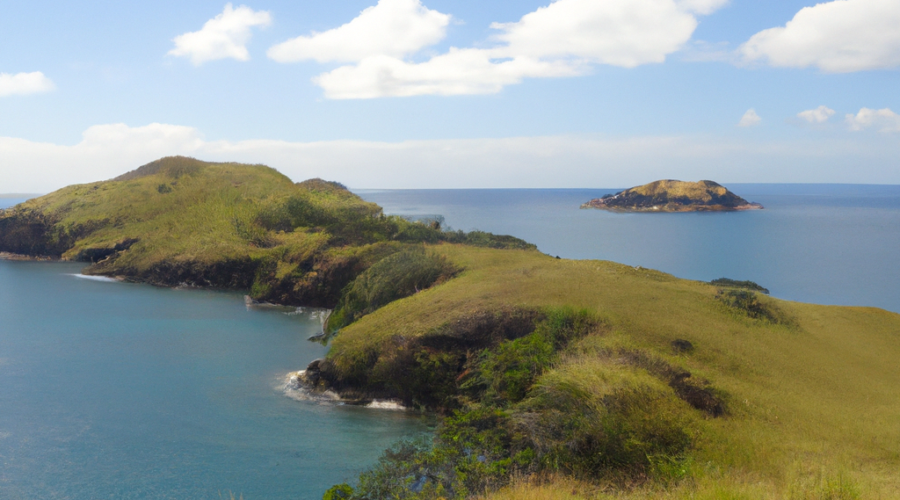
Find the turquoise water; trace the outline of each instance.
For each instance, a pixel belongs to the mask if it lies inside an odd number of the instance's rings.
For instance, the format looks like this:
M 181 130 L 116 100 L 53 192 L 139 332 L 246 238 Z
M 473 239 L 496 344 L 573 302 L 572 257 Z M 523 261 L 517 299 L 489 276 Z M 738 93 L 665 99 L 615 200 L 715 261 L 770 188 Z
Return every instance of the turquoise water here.
M 900 186 L 735 184 L 727 186 L 742 197 L 764 204 L 766 210 L 730 213 L 623 214 L 596 210 L 579 210 L 580 204 L 618 189 L 454 190 L 360 190 L 359 195 L 384 207 L 386 213 L 405 215 L 442 215 L 450 227 L 467 230 L 477 229 L 516 236 L 536 244 L 545 253 L 573 259 L 602 259 L 661 270 L 679 277 L 706 281 L 722 277 L 753 280 L 770 289 L 773 295 L 785 299 L 826 304 L 876 306 L 900 313 Z
M 245 499 L 318 499 L 329 485 L 354 479 L 361 470 L 376 461 L 382 450 L 400 438 L 423 431 L 423 420 L 398 412 L 321 404 L 287 398 L 282 389 L 285 374 L 324 354 L 324 348 L 305 339 L 321 330 L 320 320 L 312 315 L 246 309 L 241 294 L 194 290 L 174 290 L 141 285 L 86 280 L 73 276 L 82 267 L 78 264 L 0 261 L 0 499 L 215 499 L 243 494 Z

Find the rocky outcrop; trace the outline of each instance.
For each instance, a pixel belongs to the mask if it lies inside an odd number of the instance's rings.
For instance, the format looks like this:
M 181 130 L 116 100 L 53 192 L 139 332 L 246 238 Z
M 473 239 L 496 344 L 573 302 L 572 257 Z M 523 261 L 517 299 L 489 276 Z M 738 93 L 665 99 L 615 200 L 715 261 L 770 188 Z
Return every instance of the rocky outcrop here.
M 677 212 L 700 211 L 732 211 L 762 209 L 762 205 L 750 202 L 736 195 L 724 187 L 712 181 L 686 182 L 674 180 L 661 180 L 648 184 L 628 189 L 615 194 L 610 194 L 583 204 L 580 208 L 592 208 L 626 212 Z

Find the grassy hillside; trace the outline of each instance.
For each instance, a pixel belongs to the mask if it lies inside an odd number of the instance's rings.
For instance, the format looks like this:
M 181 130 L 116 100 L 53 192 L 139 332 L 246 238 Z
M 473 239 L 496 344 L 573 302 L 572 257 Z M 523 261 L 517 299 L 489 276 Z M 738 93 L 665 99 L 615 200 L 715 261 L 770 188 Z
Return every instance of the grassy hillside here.
M 314 362 L 301 377 L 313 389 L 337 391 L 347 399 L 392 398 L 443 417 L 434 439 L 399 444 L 352 487 L 336 486 L 325 498 L 671 498 L 786 498 L 797 499 L 900 498 L 900 315 L 876 309 L 799 304 L 768 297 L 758 284 L 722 279 L 713 284 L 682 280 L 660 272 L 601 261 L 575 261 L 548 257 L 514 237 L 443 231 L 440 227 L 388 217 L 338 184 L 315 179 L 296 184 L 267 166 L 207 162 L 178 157 L 161 159 L 111 181 L 73 186 L 0 212 L 0 252 L 54 256 L 86 262 L 86 272 L 166 285 L 189 284 L 247 289 L 257 299 L 336 308 L 326 327 L 333 341 L 327 359 Z
M 185 284 L 248 289 L 255 298 L 282 303 L 332 307 L 344 286 L 372 263 L 411 244 L 449 240 L 489 246 L 534 248 L 518 239 L 479 233 L 450 233 L 382 214 L 381 208 L 354 195 L 339 184 L 315 179 L 295 184 L 285 176 L 266 166 L 229 163 L 210 163 L 183 157 L 166 157 L 109 181 L 71 186 L 0 212 L 0 251 L 29 255 L 52 256 L 88 263 L 87 274 L 100 274 L 165 285 Z
M 373 395 L 400 397 L 410 404 L 437 407 L 462 420 L 487 409 L 504 413 L 500 424 L 480 422 L 477 432 L 450 418 L 446 439 L 435 444 L 438 454 L 397 454 L 364 477 L 361 487 L 370 493 L 405 477 L 412 484 L 426 471 L 444 495 L 503 485 L 502 474 L 557 474 L 589 482 L 577 484 L 558 476 L 547 486 L 517 485 L 487 498 L 900 498 L 900 332 L 900 315 L 876 309 L 822 306 L 781 301 L 747 291 L 753 305 L 728 299 L 726 289 L 609 262 L 559 260 L 533 252 L 438 245 L 429 250 L 463 270 L 455 279 L 385 306 L 339 331 L 321 374 L 335 385 L 362 386 Z M 548 318 L 560 313 L 591 318 L 581 329 L 572 327 L 565 342 L 545 343 Z M 498 477 L 458 458 L 466 454 L 450 444 L 461 439 L 503 472 Z M 429 377 L 427 385 L 390 385 L 405 373 Z M 486 427 L 502 436 L 490 453 L 483 451 Z M 508 322 L 483 320 L 501 311 Z M 754 316 L 755 307 L 772 314 Z M 484 481 L 470 483 L 479 473 Z

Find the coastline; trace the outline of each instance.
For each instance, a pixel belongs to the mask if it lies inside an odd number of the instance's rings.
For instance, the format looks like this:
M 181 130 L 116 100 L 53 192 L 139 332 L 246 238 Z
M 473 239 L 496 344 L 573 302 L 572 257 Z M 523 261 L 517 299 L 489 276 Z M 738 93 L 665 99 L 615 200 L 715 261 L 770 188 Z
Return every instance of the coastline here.
M 596 209 L 619 213 L 675 213 L 698 212 L 735 212 L 740 211 L 761 210 L 765 208 L 759 203 L 751 203 L 734 206 L 735 207 L 720 205 L 683 205 L 679 204 L 661 205 L 657 205 L 649 207 L 636 207 L 638 206 L 626 207 L 610 206 L 598 199 L 590 201 L 581 205 L 579 209 Z
M 20 254 L 8 252 L 0 252 L 0 260 L 19 261 L 33 261 L 52 262 L 62 260 L 56 258 L 44 256 L 33 256 L 24 254 Z

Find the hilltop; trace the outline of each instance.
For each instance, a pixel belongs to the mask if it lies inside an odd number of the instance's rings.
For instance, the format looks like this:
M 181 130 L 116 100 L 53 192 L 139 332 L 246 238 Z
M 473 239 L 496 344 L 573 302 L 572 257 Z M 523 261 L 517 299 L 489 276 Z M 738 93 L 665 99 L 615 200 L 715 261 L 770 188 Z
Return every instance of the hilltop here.
M 593 208 L 617 211 L 644 212 L 728 211 L 759 209 L 764 208 L 756 203 L 752 203 L 736 195 L 719 184 L 712 181 L 686 182 L 674 180 L 661 180 L 594 199 L 584 204 L 580 208 Z
M 354 195 L 341 184 L 314 179 L 296 183 L 270 167 L 232 163 L 212 163 L 184 157 L 168 157 L 149 163 L 112 180 L 71 186 L 0 212 L 0 252 L 86 262 L 85 274 L 113 276 L 128 280 L 169 286 L 188 285 L 247 290 L 254 299 L 282 304 L 334 307 L 344 286 L 373 263 L 412 244 L 443 241 L 502 247 L 535 248 L 521 240 L 482 233 L 445 232 L 437 225 L 417 224 L 383 214 L 381 208 Z

